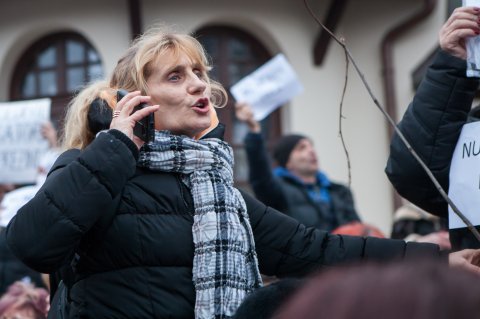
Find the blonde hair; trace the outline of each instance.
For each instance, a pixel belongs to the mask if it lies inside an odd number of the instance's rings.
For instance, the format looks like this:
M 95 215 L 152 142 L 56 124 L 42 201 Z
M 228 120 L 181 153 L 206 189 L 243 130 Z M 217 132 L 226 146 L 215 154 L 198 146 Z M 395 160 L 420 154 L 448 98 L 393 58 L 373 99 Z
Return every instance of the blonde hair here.
M 116 90 L 120 88 L 130 91 L 140 90 L 143 94 L 150 95 L 147 81 L 155 66 L 161 62 L 161 57 L 166 53 L 172 53 L 175 57 L 183 53 L 189 56 L 195 64 L 198 64 L 205 76 L 205 80 L 211 89 L 211 102 L 214 107 L 224 107 L 228 100 L 228 96 L 222 85 L 208 77 L 208 72 L 211 68 L 206 52 L 200 43 L 192 36 L 186 34 L 167 32 L 164 26 L 155 25 L 137 38 L 119 60 L 109 81 L 102 81 L 91 84 L 82 90 L 69 105 L 65 121 L 65 127 L 62 142 L 63 149 L 76 148 L 84 149 L 95 137 L 88 127 L 88 113 L 90 105 L 96 98 L 100 97 L 107 101 L 108 105 L 113 108 L 116 102 L 114 98 Z
M 65 118 L 65 124 L 61 140 L 62 148 L 65 149 L 69 149 L 74 148 L 83 149 L 91 143 L 95 137 L 93 132 L 90 130 L 88 122 L 88 112 L 93 101 L 98 98 L 102 98 L 108 102 L 110 101 L 112 96 L 114 96 L 113 91 L 109 86 L 107 81 L 99 81 L 92 83 L 86 87 L 71 101 L 67 107 L 67 112 Z

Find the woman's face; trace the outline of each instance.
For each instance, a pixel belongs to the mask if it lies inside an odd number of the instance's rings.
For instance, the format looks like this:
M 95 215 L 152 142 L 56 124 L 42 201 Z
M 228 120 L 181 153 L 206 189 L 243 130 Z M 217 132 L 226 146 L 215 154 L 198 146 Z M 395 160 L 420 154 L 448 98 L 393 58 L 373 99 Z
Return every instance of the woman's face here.
M 176 57 L 172 52 L 168 51 L 161 56 L 153 66 L 152 72 L 147 81 L 152 105 L 157 104 L 161 107 L 155 113 L 155 130 L 170 130 L 173 134 L 184 135 L 192 137 L 209 127 L 211 123 L 210 110 L 210 102 L 211 90 L 210 86 L 207 82 L 206 74 L 201 65 L 197 65 L 183 52 Z

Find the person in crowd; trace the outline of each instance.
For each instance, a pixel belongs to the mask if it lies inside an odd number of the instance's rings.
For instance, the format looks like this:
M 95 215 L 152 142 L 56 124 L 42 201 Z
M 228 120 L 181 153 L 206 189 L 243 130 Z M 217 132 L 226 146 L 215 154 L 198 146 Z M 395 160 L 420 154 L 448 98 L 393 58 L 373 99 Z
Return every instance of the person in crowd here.
M 3 199 L 6 193 L 7 193 L 15 189 L 15 185 L 10 183 L 2 183 L 4 184 L 0 184 L 0 204 Z
M 361 236 L 365 237 L 367 236 L 381 238 L 386 238 L 385 234 L 377 227 L 366 223 L 358 222 L 352 222 L 338 227 L 331 231 L 332 234 L 348 235 L 355 236 Z
M 240 305 L 232 319 L 270 319 L 281 306 L 287 302 L 302 285 L 305 281 L 303 279 L 295 278 L 285 278 L 263 287 L 256 290 L 246 297 Z
M 390 238 L 397 239 L 402 239 L 406 241 L 427 242 L 434 243 L 447 250 L 451 249 L 451 244 L 449 239 L 448 226 L 445 219 L 431 214 L 410 203 L 407 203 L 396 210 L 394 214 L 394 224 L 393 222 Z
M 396 258 L 413 258 L 419 255 L 442 259 L 438 246 L 385 239 L 342 236 L 306 226 L 233 187 L 233 151 L 223 139 L 223 126 L 217 122 L 215 107 L 225 104 L 227 95 L 224 89 L 208 77 L 210 66 L 203 48 L 195 38 L 186 34 L 168 32 L 158 27 L 152 27 L 135 41 L 120 59 L 109 80 L 92 84 L 80 92 L 69 106 L 66 116 L 63 143 L 64 152 L 57 160 L 41 189 L 11 220 L 6 231 L 7 243 L 14 254 L 31 267 L 41 272 L 52 273 L 72 264 L 73 273 L 64 300 L 68 305 L 68 318 L 231 318 L 245 297 L 263 285 L 259 274 L 300 277 L 320 268 L 364 259 L 381 261 Z M 447 255 L 450 265 L 464 267 L 480 274 L 480 250 L 464 250 Z M 136 122 L 152 113 L 154 117 L 155 128 L 153 141 L 143 141 L 133 133 Z M 91 108 L 98 110 L 107 105 L 113 107 L 110 112 L 93 112 L 97 114 L 113 114 L 106 120 L 101 116 L 91 116 Z M 130 92 L 115 104 L 114 97 L 120 87 Z M 134 112 L 134 108 L 143 102 L 148 105 Z M 98 124 L 98 118 L 103 123 L 111 122 L 107 127 Z M 52 308 L 63 306 L 52 303 Z
M 466 76 L 466 60 L 467 54 L 465 45 L 467 38 L 478 35 L 480 31 L 479 21 L 480 13 L 480 8 L 470 7 L 458 7 L 452 14 L 439 32 L 439 41 L 441 50 L 437 53 L 435 59 L 429 68 L 404 116 L 398 126 L 412 147 L 423 160 L 444 189 L 448 190 L 450 165 L 455 147 L 463 125 L 469 121 L 469 114 L 479 83 L 478 78 Z M 392 184 L 401 195 L 417 206 L 433 214 L 444 218 L 448 218 L 448 205 L 429 178 L 404 145 L 396 133 L 391 142 L 389 159 L 385 170 Z M 480 247 L 480 243 L 469 233 L 450 231 L 450 240 L 453 250 Z
M 308 280 L 272 318 L 281 319 L 299 318 L 306 319 L 328 318 L 333 319 L 369 319 L 373 318 L 392 319 L 435 319 L 439 318 L 462 319 L 477 317 L 480 312 L 480 277 L 462 269 L 449 268 L 440 263 L 424 262 L 402 262 L 379 265 L 372 263 L 331 269 L 319 274 Z
M 0 297 L 0 319 L 46 319 L 49 309 L 49 296 L 48 291 L 42 288 L 37 288 L 31 284 L 18 281 L 11 284 L 6 292 Z
M 20 187 L 5 194 L 4 198 L 0 202 L 0 227 L 5 227 L 21 206 L 22 206 L 32 198 L 43 184 L 49 171 L 60 154 L 60 150 L 58 144 L 57 131 L 51 122 L 46 122 L 41 125 L 40 130 L 43 138 L 47 140 L 49 147 L 40 157 L 37 164 L 37 174 L 35 178 L 35 184 Z
M 40 273 L 28 267 L 16 257 L 11 252 L 7 245 L 5 237 L 5 227 L 0 227 L 0 295 L 5 293 L 10 285 L 17 281 L 20 281 L 26 283 L 32 283 L 39 287 L 46 288 L 47 286 L 45 279 Z
M 251 106 L 247 103 L 240 102 L 236 104 L 236 115 L 239 120 L 247 124 L 249 131 L 245 138 L 245 148 L 249 165 L 249 181 L 257 198 L 266 204 L 296 219 L 305 225 L 329 231 L 348 223 L 361 221 L 356 211 L 352 194 L 349 188 L 330 180 L 325 173 L 319 170 L 318 159 L 312 141 L 306 136 L 295 134 L 291 134 L 281 137 L 274 147 L 273 154 L 277 167 L 272 171 L 263 136 L 262 136 L 260 123 L 255 120 Z
M 4 198 L 0 202 L 0 294 L 4 293 L 10 285 L 17 281 L 22 281 L 27 283 L 32 282 L 38 287 L 48 287 L 48 280 L 43 275 L 31 269 L 12 254 L 7 245 L 4 230 L 9 222 L 17 212 L 19 208 L 32 199 L 43 184 L 50 169 L 59 155 L 57 132 L 51 122 L 45 122 L 40 128 L 42 136 L 49 142 L 49 149 L 41 156 L 37 165 L 37 169 L 36 184 L 20 187 L 5 194 Z

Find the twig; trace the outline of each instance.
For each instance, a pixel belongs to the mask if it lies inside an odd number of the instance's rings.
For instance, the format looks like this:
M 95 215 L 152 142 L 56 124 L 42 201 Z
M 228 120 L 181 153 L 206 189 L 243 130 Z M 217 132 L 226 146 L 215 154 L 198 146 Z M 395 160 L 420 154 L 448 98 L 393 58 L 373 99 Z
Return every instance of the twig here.
M 348 81 L 349 59 L 347 54 L 345 53 L 346 68 L 345 73 L 345 80 L 342 94 L 340 103 L 339 118 L 339 134 L 343 147 L 346 156 L 348 172 L 348 187 L 351 187 L 351 164 L 349 155 L 343 135 L 342 126 L 342 119 L 344 118 L 343 113 L 343 104 L 346 92 Z M 344 43 L 344 41 L 341 42 Z
M 426 173 L 440 194 L 445 200 L 451 208 L 454 213 L 461 219 L 479 242 L 480 242 L 480 234 L 465 215 L 463 214 L 448 196 L 439 183 L 433 174 L 415 151 L 399 129 L 393 120 L 381 105 L 380 103 L 373 93 L 363 74 L 357 65 L 345 43 L 338 39 L 318 18 L 314 13 L 308 4 L 308 0 L 304 0 L 305 5 L 313 19 L 343 48 L 346 54 L 353 65 L 362 82 L 375 104 L 393 128 L 398 136 Z

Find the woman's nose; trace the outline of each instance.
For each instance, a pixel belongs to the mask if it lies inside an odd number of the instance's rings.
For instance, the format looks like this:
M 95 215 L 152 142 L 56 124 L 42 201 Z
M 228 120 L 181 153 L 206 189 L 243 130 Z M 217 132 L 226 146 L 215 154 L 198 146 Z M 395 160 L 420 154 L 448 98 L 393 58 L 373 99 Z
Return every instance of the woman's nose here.
M 190 82 L 189 87 L 189 93 L 193 94 L 205 91 L 207 85 L 205 81 L 198 77 L 198 75 L 194 73 L 192 73 Z

